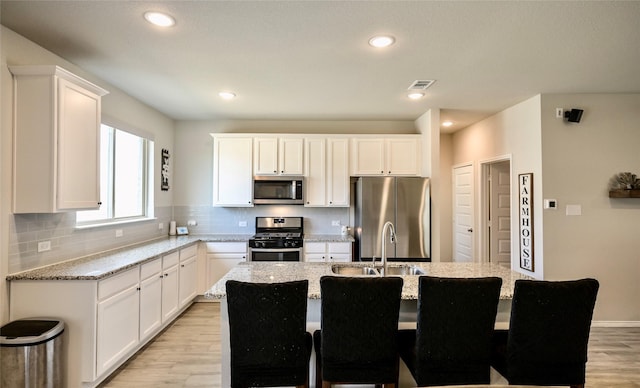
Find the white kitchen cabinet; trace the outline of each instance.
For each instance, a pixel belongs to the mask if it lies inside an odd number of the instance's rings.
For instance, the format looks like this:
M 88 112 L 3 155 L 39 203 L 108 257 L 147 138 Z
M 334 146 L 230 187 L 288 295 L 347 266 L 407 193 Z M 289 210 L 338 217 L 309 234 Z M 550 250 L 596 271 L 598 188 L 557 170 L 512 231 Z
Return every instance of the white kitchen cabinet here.
M 421 139 L 420 135 L 397 135 L 399 136 L 382 138 L 363 136 L 352 138 L 351 167 L 351 175 L 356 176 L 379 175 L 404 176 L 420 176 L 421 170 Z
M 139 278 L 138 267 L 132 269 L 102 281 L 98 282 L 98 303 L 96 340 L 97 344 L 96 359 L 96 374 L 100 375 L 116 364 L 126 355 L 137 346 L 139 338 L 139 297 L 138 288 Z
M 304 139 L 300 137 L 287 136 L 283 137 L 256 137 L 254 140 L 254 151 L 253 155 L 254 163 L 254 171 L 255 175 L 294 175 L 299 176 L 303 175 L 304 158 L 303 160 Z
M 251 137 L 214 137 L 213 186 L 213 206 L 241 207 L 249 207 L 253 206 L 253 197 L 252 146 L 253 142 Z
M 139 337 L 141 341 L 150 338 L 162 325 L 162 262 L 161 257 L 140 265 L 140 322 Z
M 162 319 L 163 323 L 171 319 L 177 313 L 179 306 L 179 254 L 177 251 L 162 257 L 162 272 L 163 276 L 162 281 Z
M 14 80 L 14 118 L 13 143 L 14 147 L 13 180 L 13 213 L 51 213 L 83 209 L 97 209 L 100 203 L 99 172 L 99 132 L 101 117 L 101 98 L 107 91 L 57 66 L 9 66 Z
M 305 145 L 305 207 L 348 207 L 350 202 L 349 191 L 349 138 L 334 138 L 314 137 L 306 140 Z
M 352 251 L 350 242 L 304 242 L 304 261 L 309 262 L 348 262 L 352 261 Z
M 247 261 L 247 242 L 208 242 L 206 245 L 206 252 L 207 261 L 206 265 L 207 281 L 207 289 L 210 288 L 228 272 L 232 268 L 241 263 Z
M 192 302 L 197 294 L 197 244 L 190 247 L 180 250 L 179 255 L 180 264 L 179 273 L 179 307 L 181 308 Z

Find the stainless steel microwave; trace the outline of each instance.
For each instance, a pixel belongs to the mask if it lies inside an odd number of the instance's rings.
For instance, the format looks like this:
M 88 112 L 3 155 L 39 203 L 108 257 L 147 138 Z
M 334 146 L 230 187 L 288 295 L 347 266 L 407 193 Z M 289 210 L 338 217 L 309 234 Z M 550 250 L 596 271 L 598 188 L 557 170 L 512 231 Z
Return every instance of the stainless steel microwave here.
M 254 176 L 254 183 L 253 191 L 254 199 L 254 204 L 303 204 L 303 184 L 304 180 L 302 176 Z

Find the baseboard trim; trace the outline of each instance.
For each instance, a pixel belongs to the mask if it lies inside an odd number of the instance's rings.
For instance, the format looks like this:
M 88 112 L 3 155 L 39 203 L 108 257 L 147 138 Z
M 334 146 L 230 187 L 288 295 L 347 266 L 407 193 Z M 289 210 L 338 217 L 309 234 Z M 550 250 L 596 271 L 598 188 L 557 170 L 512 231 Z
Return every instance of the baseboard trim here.
M 592 327 L 618 327 L 623 328 L 640 327 L 640 321 L 592 321 Z

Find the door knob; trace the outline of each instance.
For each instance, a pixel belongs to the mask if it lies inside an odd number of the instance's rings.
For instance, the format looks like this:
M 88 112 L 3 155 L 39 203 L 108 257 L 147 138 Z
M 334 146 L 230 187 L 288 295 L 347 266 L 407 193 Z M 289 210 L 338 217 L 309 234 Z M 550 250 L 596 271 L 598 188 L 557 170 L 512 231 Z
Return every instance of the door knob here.
M 470 228 L 466 230 L 469 232 L 473 232 L 473 230 L 474 229 Z

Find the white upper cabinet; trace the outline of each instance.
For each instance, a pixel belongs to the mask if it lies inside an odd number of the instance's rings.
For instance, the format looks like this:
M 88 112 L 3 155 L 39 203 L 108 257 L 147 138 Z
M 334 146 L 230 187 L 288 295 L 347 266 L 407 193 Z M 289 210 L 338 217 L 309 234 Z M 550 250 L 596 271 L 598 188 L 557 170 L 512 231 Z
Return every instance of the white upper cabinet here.
M 301 137 L 256 137 L 254 140 L 254 171 L 255 175 L 303 175 L 303 157 L 304 139 Z
M 9 66 L 14 80 L 14 128 L 13 213 L 50 213 L 84 209 L 96 209 L 99 205 L 99 132 L 101 117 L 101 98 L 107 91 L 57 66 Z
M 399 135 L 395 137 L 356 137 L 352 139 L 352 166 L 351 175 L 355 176 L 378 175 L 405 176 L 417 176 L 421 175 L 421 140 L 420 135 Z
M 349 138 L 342 138 L 311 137 L 307 139 L 305 145 L 305 207 L 340 207 L 349 206 L 349 156 Z
M 246 207 L 253 206 L 252 143 L 252 137 L 214 137 L 213 186 L 213 206 Z

